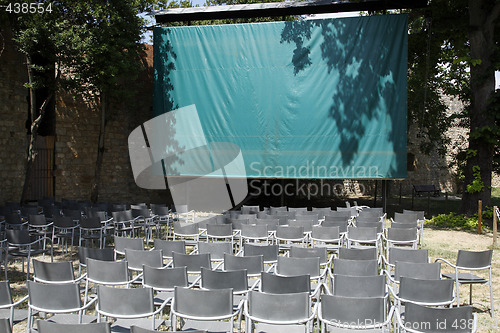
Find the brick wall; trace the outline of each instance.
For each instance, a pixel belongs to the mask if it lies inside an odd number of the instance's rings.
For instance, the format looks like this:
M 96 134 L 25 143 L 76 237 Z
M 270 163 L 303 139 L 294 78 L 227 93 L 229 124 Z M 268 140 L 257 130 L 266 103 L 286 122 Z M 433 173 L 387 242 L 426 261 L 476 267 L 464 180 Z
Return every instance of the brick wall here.
M 21 196 L 24 174 L 27 139 L 25 124 L 28 112 L 28 90 L 23 85 L 27 80 L 27 71 L 23 55 L 16 51 L 11 39 L 11 35 L 8 29 L 1 29 L 0 36 L 0 185 L 0 203 L 7 201 L 19 201 Z

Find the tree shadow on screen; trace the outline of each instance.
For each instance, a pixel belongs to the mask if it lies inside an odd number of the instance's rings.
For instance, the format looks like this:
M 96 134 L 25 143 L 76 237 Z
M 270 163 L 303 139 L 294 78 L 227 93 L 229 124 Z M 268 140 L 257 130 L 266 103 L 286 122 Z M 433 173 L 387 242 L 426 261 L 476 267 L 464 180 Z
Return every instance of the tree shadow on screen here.
M 329 20 L 299 21 L 287 21 L 281 35 L 281 43 L 296 44 L 291 59 L 295 75 L 302 71 L 307 71 L 310 66 L 320 65 L 325 66 L 330 76 L 337 79 L 337 84 L 333 90 L 329 110 L 329 115 L 334 121 L 341 137 L 340 144 L 336 148 L 340 151 L 344 165 L 349 165 L 354 161 L 357 154 L 367 148 L 360 146 L 360 142 L 365 136 L 380 135 L 381 131 L 387 130 L 387 138 L 393 145 L 393 151 L 398 152 L 406 150 L 406 140 L 397 140 L 392 130 L 393 126 L 398 126 L 398 111 L 390 108 L 397 108 L 399 99 L 407 95 L 400 94 L 396 84 L 393 69 L 398 68 L 390 54 L 389 46 L 379 42 L 393 35 L 400 36 L 401 32 L 396 32 L 396 26 L 388 24 L 382 35 L 380 29 L 369 30 L 367 21 L 360 20 L 358 24 L 347 25 L 348 19 Z M 315 64 L 310 50 L 308 43 L 318 37 L 318 33 L 322 34 L 320 47 L 322 64 Z M 368 133 L 366 124 L 378 119 L 379 124 L 391 123 L 385 128 L 371 128 Z M 396 154 L 398 160 L 396 164 L 406 166 L 405 158 L 407 154 Z M 390 172 L 398 172 L 395 168 L 391 167 Z M 370 151 L 377 150 L 377 147 L 370 147 Z M 383 45 L 374 50 L 374 45 Z M 387 117 L 391 119 L 381 119 Z

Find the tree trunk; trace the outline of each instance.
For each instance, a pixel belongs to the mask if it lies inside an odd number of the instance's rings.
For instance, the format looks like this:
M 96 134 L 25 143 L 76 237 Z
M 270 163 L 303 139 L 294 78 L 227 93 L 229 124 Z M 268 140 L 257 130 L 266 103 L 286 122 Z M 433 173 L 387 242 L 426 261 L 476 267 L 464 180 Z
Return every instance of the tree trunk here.
M 108 107 L 108 103 L 107 96 L 104 92 L 101 92 L 100 97 L 100 103 L 101 101 L 100 110 L 100 125 L 98 142 L 98 146 L 95 170 L 94 178 L 91 187 L 91 194 L 90 201 L 95 204 L 98 201 L 99 195 L 100 182 L 102 165 L 104 155 L 105 147 L 104 141 L 105 139 L 106 119 L 106 115 Z
M 22 204 L 27 201 L 30 188 L 33 168 L 33 166 L 36 156 L 35 146 L 39 127 L 44 116 L 47 107 L 54 95 L 53 93 L 50 93 L 45 100 L 38 111 L 36 107 L 36 103 L 35 90 L 32 85 L 34 81 L 31 58 L 27 56 L 27 62 L 30 99 L 30 110 L 32 122 L 30 126 L 30 132 L 27 153 L 25 171 L 25 177 L 21 195 L 20 203 Z
M 482 200 L 484 206 L 490 205 L 491 195 L 492 166 L 494 151 L 494 144 L 483 135 L 476 135 L 477 131 L 494 123 L 494 116 L 487 111 L 489 100 L 495 90 L 495 70 L 492 63 L 495 46 L 494 32 L 495 28 L 495 23 L 500 11 L 500 3 L 492 4 L 486 0 L 469 0 L 469 16 L 470 30 L 469 37 L 471 53 L 471 64 L 470 68 L 471 78 L 470 87 L 471 91 L 469 147 L 465 173 L 465 184 L 472 184 L 474 177 L 474 166 L 479 167 L 480 178 L 484 185 L 480 191 L 465 191 L 463 196 L 460 209 L 462 213 L 469 214 L 476 213 L 478 208 L 478 200 Z

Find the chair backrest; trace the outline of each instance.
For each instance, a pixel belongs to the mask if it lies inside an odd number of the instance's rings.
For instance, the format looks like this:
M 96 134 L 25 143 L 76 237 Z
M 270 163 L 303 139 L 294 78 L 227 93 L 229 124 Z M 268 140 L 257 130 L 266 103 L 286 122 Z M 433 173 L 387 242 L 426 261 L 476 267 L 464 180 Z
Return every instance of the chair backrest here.
M 79 257 L 79 261 L 81 265 L 86 265 L 87 259 L 89 258 L 104 261 L 114 261 L 114 249 L 112 248 L 102 248 L 104 249 L 97 248 L 79 247 L 78 249 Z
M 168 258 L 172 258 L 172 252 L 182 253 L 185 254 L 186 252 L 186 245 L 184 240 L 177 240 L 175 241 L 158 239 L 154 239 L 154 249 L 157 250 L 162 250 L 163 257 Z
M 320 225 L 322 226 L 313 226 L 311 236 L 312 239 L 319 240 L 328 241 L 335 240 L 339 240 L 340 236 L 340 230 L 338 226 L 334 226 L 330 227 L 324 226 Z
M 48 283 L 55 282 L 62 283 L 66 282 L 66 283 L 74 281 L 75 278 L 74 275 L 73 265 L 71 261 L 54 262 L 45 262 L 34 259 L 33 260 L 34 280 L 38 282 L 43 282 Z
M 377 260 L 358 260 L 338 259 L 334 259 L 334 263 L 333 272 L 334 276 L 338 274 L 339 275 L 367 276 L 371 276 L 378 275 L 378 265 Z
M 276 238 L 293 240 L 296 239 L 300 239 L 304 237 L 304 228 L 301 226 L 278 226 L 276 232 Z
M 246 292 L 248 289 L 248 282 L 247 273 L 246 269 L 238 270 L 228 270 L 222 271 L 216 270 L 212 270 L 208 268 L 202 268 L 201 273 L 201 284 L 202 288 L 207 289 L 226 289 L 231 288 L 234 293 L 241 292 Z
M 104 284 L 125 284 L 129 282 L 128 263 L 125 261 L 105 261 L 87 258 L 87 279 L 92 282 Z
M 188 280 L 187 267 L 183 266 L 182 267 L 168 268 L 158 268 L 147 266 L 143 266 L 143 284 L 144 286 L 159 290 L 169 290 L 173 291 L 175 286 L 184 287 L 188 287 Z
M 346 219 L 347 220 L 351 218 L 351 209 L 349 208 L 341 209 L 339 210 L 340 207 L 336 209 L 338 210 L 333 210 L 325 215 L 325 220 L 327 220 L 331 217 L 342 217 Z
M 54 216 L 53 218 L 54 226 L 60 228 L 70 228 L 75 227 L 75 223 L 73 219 L 71 217 L 63 216 Z
M 228 218 L 227 221 L 232 224 L 233 230 L 241 230 L 243 225 L 249 224 L 249 219 L 242 219 L 232 218 Z
M 396 261 L 406 262 L 419 263 L 428 263 L 429 261 L 428 253 L 428 249 L 413 249 L 397 247 L 390 247 L 388 250 L 388 260 L 390 264 L 394 265 Z
M 406 223 L 417 222 L 418 220 L 418 215 L 416 212 L 408 213 L 401 213 L 395 212 L 393 221 L 394 220 L 395 222 Z
M 426 212 L 422 211 L 418 211 L 408 210 L 404 209 L 403 212 L 403 214 L 408 214 L 406 213 L 410 214 L 415 213 L 417 214 L 417 218 L 420 220 L 424 220 L 425 218 L 424 213 Z
M 244 256 L 253 256 L 262 255 L 264 263 L 272 262 L 276 262 L 278 257 L 279 249 L 278 245 L 270 244 L 272 245 L 265 245 L 253 244 L 245 243 L 243 250 Z
M 173 263 L 174 267 L 186 266 L 188 273 L 192 274 L 195 273 L 197 274 L 201 272 L 201 267 L 211 268 L 211 264 L 210 262 L 211 258 L 209 253 L 196 254 L 190 255 L 173 252 Z
M 135 250 L 127 248 L 125 250 L 125 258 L 128 263 L 128 268 L 134 270 L 142 271 L 143 264 L 148 266 L 159 268 L 163 266 L 163 261 L 162 250 L 152 250 L 148 251 L 142 250 Z
M 362 249 L 350 248 L 345 248 L 341 247 L 339 250 L 339 259 L 356 260 L 376 260 L 377 258 L 377 249 L 375 248 L 366 248 Z
M 14 226 L 22 224 L 23 222 L 20 214 L 15 212 L 6 215 L 5 218 L 7 224 L 10 225 Z
M 274 207 L 272 206 L 270 207 L 269 208 L 269 212 L 272 216 L 273 215 L 277 214 L 281 212 L 286 212 L 287 210 L 287 206 Z
M 66 324 L 56 323 L 51 321 L 38 319 L 37 322 L 38 333 L 111 333 L 110 324 L 109 322 L 94 323 L 84 324 Z
M 376 239 L 377 237 L 378 231 L 376 227 L 372 228 L 373 227 L 348 227 L 347 238 L 350 239 L 362 241 L 371 241 Z
M 492 254 L 493 250 L 479 251 L 473 251 L 459 250 L 457 255 L 457 259 L 456 264 L 458 267 L 479 269 L 477 268 L 486 268 L 491 266 Z
M 331 208 L 332 207 L 317 208 L 319 207 L 312 207 L 312 212 L 318 213 L 318 218 L 320 219 L 324 219 L 326 215 L 330 213 L 332 211 Z
M 87 217 L 93 218 L 96 217 L 100 219 L 100 221 L 105 221 L 108 219 L 106 211 L 97 211 L 91 210 L 87 213 Z
M 236 216 L 238 217 L 236 218 L 241 219 L 249 219 L 250 221 L 250 223 L 252 223 L 251 221 L 255 220 L 257 217 L 257 215 L 255 214 L 240 214 Z
M 320 264 L 326 264 L 328 260 L 327 251 L 327 247 L 306 248 L 294 246 L 291 246 L 289 252 L 289 256 L 291 257 L 304 258 L 319 257 L 320 259 Z
M 267 293 L 282 294 L 305 292 L 310 292 L 311 288 L 310 275 L 282 276 L 269 273 L 265 272 L 262 272 L 261 283 L 260 291 Z
M 411 278 L 402 276 L 400 279 L 399 293 L 399 297 L 406 301 L 422 303 L 426 303 L 428 305 L 433 305 L 433 303 L 442 303 L 451 302 L 453 299 L 453 295 L 454 281 L 451 279 L 436 279 L 432 280 Z
M 13 304 L 13 303 L 9 282 L 7 281 L 0 281 L 0 306 L 9 305 Z
M 26 244 L 31 242 L 31 237 L 28 229 L 19 229 L 21 230 L 13 229 L 8 229 L 4 232 L 6 232 L 6 236 L 8 243 L 15 244 Z
M 223 316 L 232 314 L 233 310 L 233 293 L 232 289 L 215 289 L 205 290 L 175 287 L 174 296 L 174 302 L 173 307 L 176 312 L 194 317 L 202 318 Z
M 384 298 L 382 297 L 349 297 L 323 294 L 321 297 L 321 317 L 335 323 L 345 323 L 351 325 L 347 323 L 352 323 L 361 327 L 365 327 L 377 323 L 384 323 L 386 315 L 385 313 Z
M 254 220 L 253 219 L 252 223 L 258 225 L 266 225 L 268 231 L 272 231 L 276 230 L 276 229 L 279 224 L 279 219 L 274 218 L 270 218 L 262 219 L 258 218 Z
M 258 319 L 275 322 L 302 321 L 307 319 L 310 315 L 311 308 L 309 292 L 281 294 L 273 294 L 254 291 L 250 291 L 248 295 L 248 311 L 250 315 L 258 320 Z M 280 311 L 283 307 L 283 305 L 286 305 L 286 311 Z
M 225 254 L 224 257 L 224 270 L 236 270 L 247 269 L 247 275 L 253 276 L 260 275 L 263 270 L 264 272 L 264 263 L 262 255 L 246 256 L 240 257 L 242 256 L 236 256 Z
M 302 212 L 307 212 L 307 207 L 288 207 L 288 211 L 291 212 L 297 212 L 295 213 Z
M 207 227 L 207 236 L 220 237 L 229 237 L 233 236 L 232 224 L 208 224 Z
M 303 275 L 309 274 L 313 278 L 320 276 L 320 257 L 299 258 L 279 256 L 277 262 L 276 273 L 280 275 L 286 276 Z
M 242 215 L 243 214 L 256 214 L 260 211 L 260 207 L 258 206 L 249 206 L 243 205 L 241 208 Z
M 168 207 L 164 206 L 160 206 L 152 204 L 151 205 L 151 209 L 153 213 L 159 216 L 166 216 L 170 215 L 170 210 Z
M 387 231 L 387 238 L 389 241 L 406 242 L 416 241 L 417 239 L 417 229 L 415 228 L 389 228 Z
M 383 297 L 386 293 L 386 278 L 384 275 L 362 276 L 352 276 L 336 274 L 334 278 L 333 293 L 334 295 L 348 297 Z
M 11 333 L 12 331 L 11 325 L 10 324 L 10 320 L 7 318 L 1 318 L 0 321 L 0 333 Z
M 418 228 L 418 222 L 411 222 L 407 223 L 397 222 L 392 222 L 391 224 L 391 228 Z
M 109 315 L 118 317 L 123 316 L 150 314 L 154 311 L 153 293 L 153 289 L 145 287 L 141 288 L 118 288 L 99 285 L 97 288 L 98 302 L 97 310 L 101 312 L 104 312 Z
M 339 229 L 339 233 L 346 233 L 347 231 L 348 225 L 348 221 L 346 220 L 339 221 L 325 220 L 321 225 L 321 226 L 328 227 L 338 227 Z
M 123 237 L 115 236 L 114 239 L 115 248 L 115 252 L 124 254 L 125 253 L 125 249 L 144 250 L 144 239 L 140 238 L 135 238 Z
M 174 230 L 174 234 L 181 236 L 197 236 L 199 233 L 199 224 L 197 223 L 183 223 L 176 221 L 173 222 Z
M 45 215 L 37 215 L 39 214 L 34 215 L 30 214 L 29 217 L 29 224 L 33 226 L 46 226 L 48 223 L 45 217 Z
M 356 223 L 356 227 L 361 228 L 375 228 L 377 229 L 377 233 L 379 234 L 383 232 L 383 223 L 379 221 L 375 222 L 371 222 L 357 221 Z
M 47 284 L 31 281 L 27 281 L 29 300 L 29 305 L 36 308 L 40 311 L 47 312 L 56 312 L 70 309 L 81 308 L 80 289 L 79 285 L 75 283 L 61 284 Z
M 101 222 L 101 219 L 97 216 L 93 216 L 95 217 L 80 217 L 80 228 L 87 229 L 95 229 L 100 228 L 103 226 Z
M 403 262 L 395 261 L 395 275 L 394 277 L 395 281 L 400 281 L 400 278 L 404 276 L 408 277 L 431 280 L 432 279 L 441 279 L 441 265 L 439 262 L 435 263 L 415 263 Z
M 142 207 L 140 208 L 138 207 L 130 209 L 132 210 L 132 216 L 135 217 L 140 217 L 147 218 L 151 217 L 149 209 L 146 207 L 147 208 Z
M 407 303 L 405 307 L 405 318 L 404 323 L 405 327 L 415 328 L 416 331 L 421 332 L 449 332 L 466 333 L 473 332 L 473 326 L 474 320 L 471 306 L 464 306 L 448 308 L 443 308 L 427 307 L 412 303 Z M 457 323 L 464 323 L 464 325 L 461 324 L 457 325 Z
M 292 227 L 302 227 L 304 232 L 311 232 L 314 222 L 313 220 L 300 219 L 297 219 L 293 220 L 289 220 L 289 226 Z
M 188 212 L 189 212 L 188 205 L 184 204 L 176 204 L 175 207 L 175 212 L 178 214 L 184 214 Z
M 268 236 L 268 229 L 267 224 L 259 224 L 261 225 L 253 224 L 242 224 L 241 227 L 241 237 L 252 238 L 267 238 Z
M 201 254 L 207 253 L 210 254 L 210 259 L 213 260 L 219 261 L 224 259 L 224 253 L 233 254 L 233 244 L 230 242 L 198 242 L 198 253 Z

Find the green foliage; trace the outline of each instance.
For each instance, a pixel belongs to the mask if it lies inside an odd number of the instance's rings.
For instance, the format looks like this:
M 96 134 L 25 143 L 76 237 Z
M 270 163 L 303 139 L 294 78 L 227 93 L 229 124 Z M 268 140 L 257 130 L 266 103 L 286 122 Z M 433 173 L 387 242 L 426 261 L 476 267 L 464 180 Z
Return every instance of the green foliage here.
M 477 193 L 481 192 L 484 188 L 484 183 L 481 178 L 480 167 L 476 165 L 475 164 L 472 168 L 473 172 L 473 180 L 471 184 L 467 184 L 466 192 L 470 193 Z
M 468 217 L 462 214 L 457 214 L 453 212 L 449 214 L 442 214 L 435 216 L 427 223 L 441 229 L 445 229 L 464 230 L 473 231 L 477 230 L 478 224 L 478 218 L 476 214 L 476 216 Z

